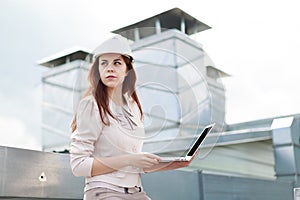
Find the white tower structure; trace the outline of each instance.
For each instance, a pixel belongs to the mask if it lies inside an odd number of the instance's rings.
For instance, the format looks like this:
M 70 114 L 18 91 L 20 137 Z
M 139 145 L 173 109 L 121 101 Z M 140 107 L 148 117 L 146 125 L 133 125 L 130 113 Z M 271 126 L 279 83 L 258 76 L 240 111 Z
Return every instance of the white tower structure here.
M 73 109 L 74 101 L 78 102 L 87 86 L 87 78 L 90 62 L 92 58 L 90 53 L 91 51 L 81 47 L 73 47 L 38 61 L 38 64 L 50 68 L 42 77 L 43 91 L 42 114 L 42 122 L 43 150 L 46 151 L 62 151 L 69 148 L 70 138 L 70 125 L 74 112 L 74 107 Z

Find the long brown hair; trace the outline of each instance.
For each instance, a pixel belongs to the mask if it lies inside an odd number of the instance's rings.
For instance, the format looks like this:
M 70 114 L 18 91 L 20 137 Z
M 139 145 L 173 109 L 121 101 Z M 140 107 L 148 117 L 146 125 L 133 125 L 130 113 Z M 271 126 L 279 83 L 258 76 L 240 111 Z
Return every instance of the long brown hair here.
M 90 85 L 84 94 L 82 98 L 83 98 L 89 95 L 93 95 L 97 103 L 99 111 L 101 122 L 109 127 L 110 123 L 107 119 L 108 115 L 115 118 L 109 108 L 109 99 L 107 91 L 107 86 L 104 85 L 100 77 L 100 73 L 98 68 L 99 64 L 99 57 L 97 57 L 93 63 L 92 63 L 88 78 Z M 140 112 L 141 118 L 142 120 L 143 113 L 141 105 L 137 94 L 135 90 L 136 79 L 136 73 L 133 67 L 133 59 L 123 55 L 121 55 L 123 59 L 126 64 L 128 73 L 124 80 L 122 88 L 122 93 L 124 94 L 126 93 L 136 102 Z M 76 119 L 76 115 L 75 113 L 71 125 L 71 129 L 73 133 L 77 127 Z

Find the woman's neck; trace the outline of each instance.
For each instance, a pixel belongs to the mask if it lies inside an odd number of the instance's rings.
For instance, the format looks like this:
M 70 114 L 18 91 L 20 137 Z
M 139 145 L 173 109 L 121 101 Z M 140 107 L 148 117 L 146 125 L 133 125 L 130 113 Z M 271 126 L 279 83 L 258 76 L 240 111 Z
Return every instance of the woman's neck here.
M 124 104 L 123 99 L 122 88 L 120 87 L 116 88 L 110 89 L 108 91 L 108 94 L 110 98 L 114 103 L 118 105 L 122 105 Z

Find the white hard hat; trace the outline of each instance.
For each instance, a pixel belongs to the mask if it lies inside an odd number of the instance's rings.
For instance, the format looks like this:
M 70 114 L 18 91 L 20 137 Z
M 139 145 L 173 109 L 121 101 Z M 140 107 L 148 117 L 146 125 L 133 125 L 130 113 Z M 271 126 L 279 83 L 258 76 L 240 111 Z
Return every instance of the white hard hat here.
M 120 35 L 117 35 L 105 41 L 94 50 L 94 58 L 96 58 L 103 54 L 108 53 L 116 53 L 127 56 L 128 57 L 132 60 L 131 61 L 133 60 L 132 55 L 132 53 L 128 40 L 124 37 Z

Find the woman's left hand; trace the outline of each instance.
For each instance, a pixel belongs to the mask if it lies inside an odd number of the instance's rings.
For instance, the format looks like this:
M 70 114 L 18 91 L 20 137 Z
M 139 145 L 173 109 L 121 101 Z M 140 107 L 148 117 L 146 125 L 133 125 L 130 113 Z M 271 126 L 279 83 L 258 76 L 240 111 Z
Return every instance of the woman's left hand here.
M 189 161 L 177 161 L 171 162 L 166 166 L 166 170 L 170 170 L 179 168 L 188 167 L 190 164 L 195 158 L 198 153 L 199 150 L 197 150 L 195 154 L 193 156 Z
M 144 171 L 147 172 L 163 171 L 166 170 L 172 170 L 189 166 L 192 161 L 193 161 L 196 156 L 198 152 L 199 151 L 197 151 L 192 158 L 188 161 L 175 161 L 167 163 L 164 163 L 162 162 L 150 168 L 145 168 Z

